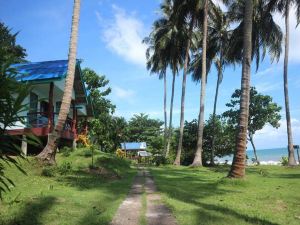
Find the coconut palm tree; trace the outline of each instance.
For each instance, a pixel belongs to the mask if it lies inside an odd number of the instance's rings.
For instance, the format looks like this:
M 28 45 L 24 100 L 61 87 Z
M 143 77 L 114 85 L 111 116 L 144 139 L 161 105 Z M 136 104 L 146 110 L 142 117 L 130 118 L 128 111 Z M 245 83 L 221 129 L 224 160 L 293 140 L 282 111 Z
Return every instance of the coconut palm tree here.
M 204 118 L 204 113 L 206 89 L 207 71 L 206 65 L 207 49 L 207 30 L 208 24 L 207 26 L 208 20 L 208 0 L 204 0 L 203 11 L 203 22 L 202 26 L 203 30 L 202 45 L 202 58 L 201 63 L 202 61 L 201 81 L 200 102 L 200 107 L 198 125 L 198 131 L 197 146 L 195 156 L 192 165 L 193 167 L 202 166 L 202 154 L 203 148 L 202 150 L 203 140 Z
M 57 146 L 57 142 L 60 137 L 62 131 L 70 108 L 75 72 L 76 60 L 77 45 L 78 35 L 79 22 L 80 10 L 80 0 L 74 0 L 73 14 L 72 21 L 71 35 L 69 44 L 68 67 L 66 80 L 64 90 L 61 107 L 59 112 L 58 121 L 55 127 L 52 132 L 48 136 L 48 140 L 47 144 L 41 153 L 37 157 L 42 161 L 48 164 L 55 164 L 55 158 Z
M 202 23 L 203 13 L 202 8 L 203 10 L 203 0 L 196 0 L 198 1 L 190 0 L 174 0 L 174 14 L 173 18 L 178 22 L 178 29 L 183 29 L 184 27 L 188 27 L 187 38 L 185 39 L 186 43 L 185 51 L 184 55 L 185 59 L 184 60 L 183 73 L 181 102 L 180 119 L 179 137 L 177 153 L 175 158 L 174 165 L 180 165 L 180 161 L 182 148 L 183 135 L 184 123 L 184 115 L 185 99 L 186 83 L 186 79 L 188 72 L 190 57 L 190 52 L 194 44 L 197 40 L 194 35 L 194 28 L 198 25 Z
M 219 88 L 223 78 L 223 73 L 224 67 L 227 63 L 226 58 L 226 48 L 227 50 L 230 38 L 231 30 L 229 30 L 229 20 L 226 14 L 222 12 L 221 8 L 215 4 L 212 8 L 211 6 L 209 21 L 208 26 L 208 39 L 207 48 L 206 61 L 207 75 L 211 68 L 213 62 L 218 72 L 217 75 L 217 79 L 214 103 L 212 119 L 213 123 L 215 123 L 216 112 Z M 190 71 L 192 75 L 193 80 L 197 82 L 201 80 L 202 64 L 202 52 L 197 52 L 193 57 L 191 64 Z M 212 140 L 210 160 L 212 165 L 214 164 L 214 136 L 212 136 Z
M 267 52 L 270 54 L 272 61 L 275 59 L 279 59 L 281 52 L 282 33 L 280 28 L 274 21 L 271 12 L 269 11 L 265 1 L 261 0 L 247 0 L 245 1 L 239 0 L 234 2 L 231 2 L 228 13 L 231 20 L 232 21 L 240 23 L 233 32 L 230 41 L 230 48 L 227 55 L 227 59 L 231 62 L 242 62 L 242 74 L 241 89 L 242 93 L 240 103 L 240 114 L 238 131 L 236 141 L 236 148 L 231 169 L 228 176 L 235 178 L 243 177 L 245 174 L 245 168 L 247 137 L 247 131 L 249 110 L 250 88 L 251 60 L 256 59 L 256 69 L 258 69 L 260 61 L 264 58 Z
M 300 20 L 300 1 L 298 0 L 268 0 L 268 7 L 271 12 L 277 11 L 284 15 L 285 21 L 285 41 L 284 46 L 285 50 L 284 61 L 284 69 L 283 73 L 284 85 L 285 109 L 286 115 L 287 130 L 288 142 L 288 166 L 292 166 L 296 165 L 296 162 L 294 154 L 293 142 L 293 138 L 291 124 L 291 119 L 289 102 L 288 83 L 288 74 L 289 40 L 289 21 L 290 7 L 294 4 L 296 8 L 296 14 L 298 25 Z
M 245 0 L 244 16 L 243 25 L 243 56 L 241 88 L 242 96 L 241 94 L 240 108 L 239 127 L 236 142 L 236 148 L 231 169 L 228 176 L 236 178 L 243 177 L 245 174 L 245 153 L 247 142 L 247 132 L 249 109 L 250 82 L 251 66 L 252 44 L 252 29 L 253 7 L 253 0 Z
M 173 0 L 165 0 L 161 5 L 162 17 L 155 21 L 153 25 L 153 29 L 149 37 L 145 38 L 144 42 L 148 44 L 149 46 L 146 53 L 147 59 L 147 68 L 152 72 L 160 74 L 160 78 L 164 77 L 164 104 L 165 126 L 165 154 L 167 157 L 169 152 L 170 146 L 170 141 L 172 133 L 172 117 L 176 75 L 178 74 L 178 71 L 182 64 L 183 60 L 183 46 L 181 40 L 184 38 L 179 35 L 185 35 L 184 30 L 178 30 L 176 25 L 170 17 L 173 11 Z M 169 129 L 167 129 L 166 100 L 166 70 L 169 66 L 173 74 L 172 84 L 171 99 L 170 110 Z

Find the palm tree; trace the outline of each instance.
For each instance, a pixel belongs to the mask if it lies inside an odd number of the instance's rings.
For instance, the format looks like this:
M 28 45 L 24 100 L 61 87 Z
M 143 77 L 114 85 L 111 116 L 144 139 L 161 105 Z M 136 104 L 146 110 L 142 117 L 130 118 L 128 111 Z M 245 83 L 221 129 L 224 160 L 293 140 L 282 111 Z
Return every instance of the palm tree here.
M 198 131 L 197 146 L 195 156 L 192 165 L 193 167 L 202 166 L 202 154 L 203 148 L 202 150 L 203 140 L 204 118 L 204 111 L 206 90 L 207 72 L 206 64 L 207 42 L 207 37 L 208 9 L 208 0 L 204 0 L 204 4 L 203 9 L 204 13 L 203 18 L 203 25 L 202 50 L 202 61 L 201 82 L 200 103 L 199 119 L 198 122 Z
M 198 24 L 200 24 L 199 19 L 202 18 L 202 12 L 203 4 L 202 0 L 196 0 L 198 1 L 190 0 L 176 0 L 174 4 L 174 14 L 175 19 L 179 24 L 179 29 L 183 29 L 184 27 L 188 27 L 188 32 L 187 32 L 185 52 L 184 56 L 185 58 L 184 60 L 183 73 L 181 102 L 180 119 L 179 137 L 177 153 L 175 158 L 174 165 L 180 165 L 180 161 L 182 148 L 183 135 L 184 125 L 184 114 L 185 102 L 186 80 L 188 70 L 190 58 L 190 52 L 192 45 L 195 40 L 195 38 L 193 42 L 193 35 L 194 27 Z
M 284 15 L 285 19 L 285 41 L 284 46 L 285 50 L 284 61 L 284 72 L 283 70 L 284 86 L 285 107 L 286 115 L 287 130 L 288 142 L 288 165 L 291 166 L 297 165 L 295 158 L 293 144 L 293 138 L 291 124 L 291 119 L 289 102 L 288 83 L 288 68 L 289 46 L 289 20 L 290 8 L 294 3 L 296 7 L 296 14 L 298 23 L 299 23 L 300 17 L 300 1 L 298 0 L 268 0 L 268 4 L 269 8 L 272 12 L 277 11 L 278 11 Z
M 247 131 L 249 110 L 250 82 L 251 66 L 252 44 L 252 29 L 253 7 L 253 0 L 245 0 L 244 16 L 243 42 L 243 57 L 242 72 L 241 89 L 242 95 L 241 93 L 240 108 L 239 127 L 236 142 L 236 148 L 232 165 L 231 169 L 228 176 L 235 178 L 244 177 L 245 173 L 245 153 L 247 142 Z
M 166 132 L 167 130 L 166 119 L 165 122 L 165 144 L 167 143 L 167 146 L 165 145 L 165 154 L 167 158 L 170 148 L 170 142 L 172 134 L 172 118 L 174 97 L 175 87 L 175 79 L 179 69 L 183 63 L 183 46 L 180 40 L 185 39 L 181 36 L 184 36 L 184 30 L 179 30 L 171 16 L 173 12 L 174 2 L 173 0 L 165 0 L 161 5 L 162 18 L 160 18 L 154 22 L 153 26 L 153 30 L 150 35 L 146 38 L 144 40 L 145 43 L 150 44 L 146 54 L 148 60 L 147 65 L 148 69 L 152 72 L 159 73 L 161 78 L 162 76 L 166 81 L 166 70 L 168 66 L 169 66 L 173 74 L 172 85 L 169 126 L 168 133 Z M 165 81 L 164 102 L 164 109 L 165 118 L 167 117 L 166 112 L 166 82 Z
M 211 9 L 210 12 L 208 31 L 208 38 L 206 59 L 207 75 L 211 68 L 213 62 L 218 72 L 217 77 L 216 89 L 215 94 L 212 119 L 214 125 L 215 121 L 219 87 L 223 78 L 223 73 L 224 67 L 227 63 L 226 58 L 226 49 L 228 49 L 228 45 L 230 38 L 231 31 L 229 29 L 229 20 L 226 14 L 222 12 L 221 8 L 215 4 Z M 198 53 L 193 56 L 190 69 L 192 73 L 193 80 L 197 82 L 201 80 L 202 64 L 202 52 Z M 214 136 L 213 134 L 212 139 L 210 159 L 212 166 L 214 163 Z
M 271 12 L 267 8 L 266 2 L 262 0 L 257 0 L 254 5 L 253 0 L 247 0 L 245 1 L 239 0 L 232 3 L 229 8 L 229 16 L 232 21 L 240 22 L 236 29 L 233 31 L 230 42 L 230 48 L 227 56 L 229 61 L 234 62 L 238 62 L 242 61 L 241 100 L 240 101 L 240 114 L 238 131 L 236 141 L 236 148 L 231 169 L 228 176 L 235 178 L 239 178 L 245 176 L 245 156 L 247 141 L 247 131 L 249 110 L 250 88 L 251 60 L 256 57 L 256 69 L 258 69 L 261 58 L 263 59 L 267 52 L 271 55 L 272 61 L 275 59 L 279 59 L 281 52 L 282 33 L 279 26 L 274 21 Z
M 60 137 L 61 133 L 63 129 L 66 118 L 70 108 L 75 72 L 76 60 L 77 45 L 78 35 L 79 19 L 80 13 L 80 0 L 74 0 L 72 23 L 71 34 L 69 46 L 68 65 L 67 75 L 64 90 L 62 102 L 61 107 L 59 112 L 58 121 L 55 127 L 52 132 L 48 136 L 48 140 L 47 144 L 41 153 L 37 157 L 42 161 L 48 164 L 55 164 L 55 158 L 57 146 L 57 142 Z

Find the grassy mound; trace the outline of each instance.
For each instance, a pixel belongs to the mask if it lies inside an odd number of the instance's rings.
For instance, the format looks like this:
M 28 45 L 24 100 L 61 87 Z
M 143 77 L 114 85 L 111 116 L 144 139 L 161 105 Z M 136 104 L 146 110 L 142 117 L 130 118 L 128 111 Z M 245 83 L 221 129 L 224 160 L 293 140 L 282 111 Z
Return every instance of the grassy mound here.
M 136 171 L 131 166 L 129 161 L 120 159 L 113 155 L 96 151 L 94 155 L 94 164 L 92 168 L 92 155 L 88 153 L 89 149 L 79 149 L 74 151 L 66 150 L 57 154 L 57 166 L 53 167 L 41 167 L 34 158 L 30 158 L 26 161 L 22 162 L 22 166 L 28 174 L 26 177 L 13 167 L 6 167 L 6 174 L 15 182 L 16 187 L 12 187 L 11 192 L 4 194 L 4 198 L 0 205 L 0 224 L 14 225 L 20 224 L 24 225 L 41 224 L 53 225 L 86 224 L 109 224 L 119 205 L 127 195 Z M 101 173 L 93 173 L 90 168 L 103 171 Z

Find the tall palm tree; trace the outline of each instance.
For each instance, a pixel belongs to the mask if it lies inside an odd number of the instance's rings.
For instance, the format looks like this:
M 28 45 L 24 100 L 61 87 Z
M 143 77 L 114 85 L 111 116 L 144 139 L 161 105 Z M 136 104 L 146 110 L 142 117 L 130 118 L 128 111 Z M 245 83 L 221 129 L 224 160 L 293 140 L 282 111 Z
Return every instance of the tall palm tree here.
M 267 52 L 271 55 L 272 62 L 275 59 L 279 59 L 281 52 L 282 33 L 280 28 L 274 21 L 271 13 L 268 9 L 265 1 L 261 0 L 245 0 L 247 1 L 237 0 L 239 1 L 231 2 L 229 9 L 229 16 L 232 21 L 239 22 L 239 24 L 233 32 L 231 36 L 230 45 L 231 46 L 228 52 L 227 59 L 233 62 L 242 62 L 242 74 L 241 89 L 242 93 L 240 103 L 240 114 L 238 131 L 236 141 L 236 147 L 232 166 L 228 176 L 235 178 L 243 177 L 245 174 L 245 156 L 247 141 L 247 132 L 249 109 L 251 61 L 256 57 L 256 69 L 258 69 L 260 61 L 264 58 Z
M 294 4 L 296 8 L 296 15 L 298 23 L 299 25 L 300 15 L 300 1 L 298 0 L 268 0 L 268 5 L 270 10 L 274 12 L 274 11 L 278 11 L 284 15 L 285 19 L 285 41 L 284 46 L 285 50 L 284 61 L 284 69 L 283 73 L 284 85 L 285 109 L 286 115 L 287 130 L 288 142 L 288 166 L 292 166 L 296 165 L 296 162 L 294 153 L 293 142 L 293 138 L 291 124 L 291 119 L 289 102 L 288 83 L 288 74 L 289 40 L 289 21 L 290 7 Z
M 243 32 L 243 59 L 242 70 L 241 89 L 242 95 L 241 93 L 240 108 L 239 127 L 236 142 L 236 147 L 232 165 L 228 176 L 235 178 L 243 177 L 245 174 L 245 159 L 246 161 L 245 153 L 247 142 L 247 131 L 249 110 L 250 82 L 251 66 L 252 44 L 252 29 L 253 7 L 253 0 L 245 0 Z
M 213 5 L 210 11 L 210 15 L 208 25 L 208 38 L 206 59 L 207 75 L 211 68 L 213 61 L 217 71 L 217 80 L 215 94 L 212 119 L 213 123 L 215 123 L 216 112 L 219 88 L 223 78 L 223 73 L 224 67 L 227 63 L 226 58 L 226 48 L 227 50 L 230 38 L 231 30 L 229 30 L 229 20 L 226 14 L 222 12 L 221 8 L 217 5 Z M 191 64 L 190 70 L 194 81 L 201 81 L 202 63 L 202 52 L 197 52 L 193 57 Z M 214 164 L 214 134 L 212 137 L 210 160 L 212 165 Z
M 170 143 L 172 128 L 172 121 L 173 105 L 176 75 L 178 71 L 182 64 L 183 59 L 182 54 L 183 49 L 182 44 L 179 40 L 184 39 L 179 35 L 184 35 L 184 30 L 179 30 L 174 22 L 171 17 L 171 15 L 173 12 L 173 7 L 174 3 L 173 0 L 165 0 L 160 6 L 162 14 L 162 17 L 155 21 L 153 25 L 152 31 L 148 37 L 144 39 L 144 42 L 149 45 L 146 53 L 147 59 L 147 68 L 152 72 L 160 74 L 160 78 L 164 77 L 164 104 L 165 126 L 165 155 L 168 156 L 169 151 L 170 147 Z M 170 110 L 169 129 L 167 129 L 166 100 L 166 70 L 168 66 L 169 66 L 173 74 L 172 85 L 171 99 Z
M 62 131 L 70 108 L 75 73 L 76 61 L 77 46 L 78 34 L 79 23 L 80 9 L 80 0 L 74 0 L 73 14 L 72 21 L 71 35 L 69 44 L 68 67 L 66 80 L 64 90 L 61 107 L 59 112 L 58 121 L 55 127 L 52 132 L 48 136 L 48 140 L 47 144 L 41 153 L 37 157 L 42 161 L 48 164 L 55 164 L 55 158 L 57 146 L 57 142 L 60 137 Z
M 185 101 L 186 81 L 189 65 L 191 48 L 195 39 L 193 39 L 194 35 L 193 34 L 194 29 L 196 25 L 201 23 L 200 21 L 203 15 L 201 15 L 202 13 L 203 4 L 202 0 L 174 0 L 174 15 L 176 21 L 179 21 L 179 29 L 182 29 L 184 27 L 188 27 L 188 32 L 187 32 L 185 52 L 184 56 L 185 58 L 184 60 L 183 73 L 181 103 L 180 118 L 180 122 L 179 137 L 177 153 L 175 158 L 174 165 L 180 165 L 180 161 L 182 148 L 183 137 L 184 123 L 184 115 Z
M 206 89 L 207 73 L 206 63 L 207 51 L 207 30 L 208 24 L 207 26 L 208 20 L 208 0 L 204 0 L 204 4 L 203 9 L 204 13 L 203 18 L 203 22 L 202 26 L 203 26 L 202 48 L 202 62 L 201 81 L 200 102 L 200 107 L 198 125 L 198 131 L 197 146 L 195 156 L 192 165 L 193 167 L 202 166 L 202 154 L 203 148 L 202 150 L 203 140 L 204 118 L 204 113 Z

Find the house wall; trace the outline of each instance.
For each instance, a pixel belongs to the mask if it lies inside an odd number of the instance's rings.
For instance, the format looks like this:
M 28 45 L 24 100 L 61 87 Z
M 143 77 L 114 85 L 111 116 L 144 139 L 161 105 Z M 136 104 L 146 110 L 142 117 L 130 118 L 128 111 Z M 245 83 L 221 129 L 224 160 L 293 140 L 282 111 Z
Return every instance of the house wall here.
M 41 102 L 41 101 L 45 101 L 48 102 L 49 95 L 50 83 L 42 83 L 40 84 L 36 84 L 32 85 L 32 92 L 36 94 L 38 97 L 38 110 L 36 111 L 40 112 Z M 65 81 L 65 79 L 58 81 L 54 81 L 54 94 L 53 98 L 54 112 L 58 112 L 58 110 L 56 102 L 61 102 L 62 100 L 63 92 Z M 26 127 L 27 119 L 27 114 L 29 111 L 29 106 L 30 100 L 29 96 L 27 96 L 23 102 L 23 103 L 28 109 L 24 111 L 19 113 L 19 116 L 25 118 L 25 124 L 20 122 L 16 122 L 14 126 L 9 127 L 8 130 L 12 130 L 25 128 Z M 82 105 L 80 110 L 78 108 L 79 114 L 83 115 L 86 114 L 86 109 L 85 105 Z M 71 109 L 68 115 L 71 119 L 73 116 L 73 109 Z M 76 99 L 75 98 L 75 92 L 73 88 L 72 95 L 72 100 Z M 58 115 L 55 114 L 54 120 L 55 124 L 58 118 Z

